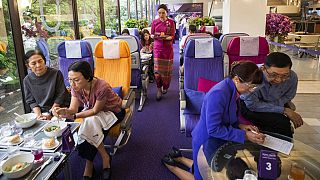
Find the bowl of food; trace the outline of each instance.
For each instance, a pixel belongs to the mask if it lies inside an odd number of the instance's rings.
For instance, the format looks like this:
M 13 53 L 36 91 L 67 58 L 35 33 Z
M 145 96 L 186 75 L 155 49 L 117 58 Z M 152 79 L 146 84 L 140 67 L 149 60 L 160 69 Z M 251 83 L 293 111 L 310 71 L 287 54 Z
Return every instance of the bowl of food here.
M 28 128 L 32 126 L 36 123 L 37 119 L 37 115 L 34 113 L 30 113 L 26 114 L 20 115 L 22 117 L 16 117 L 14 121 L 17 127 L 24 128 Z
M 60 137 L 65 129 L 67 128 L 67 123 L 63 121 L 54 121 L 50 122 L 46 125 L 44 127 L 44 132 L 46 136 L 51 137 Z
M 6 175 L 7 178 L 19 178 L 27 174 L 32 169 L 33 165 L 34 158 L 33 154 L 29 153 L 23 153 L 25 154 L 21 154 L 15 155 L 11 157 L 6 160 L 5 161 L 2 166 L 2 171 L 4 175 Z

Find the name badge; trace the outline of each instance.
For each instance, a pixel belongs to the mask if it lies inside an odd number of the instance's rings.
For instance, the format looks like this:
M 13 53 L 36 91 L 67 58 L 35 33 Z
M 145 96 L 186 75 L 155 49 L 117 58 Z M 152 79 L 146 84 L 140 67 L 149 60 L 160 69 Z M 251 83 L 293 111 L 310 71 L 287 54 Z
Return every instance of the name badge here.
M 278 173 L 278 166 L 277 153 L 276 151 L 262 150 L 261 149 L 260 154 L 258 168 L 258 174 L 260 178 L 270 179 L 274 180 L 277 179 Z

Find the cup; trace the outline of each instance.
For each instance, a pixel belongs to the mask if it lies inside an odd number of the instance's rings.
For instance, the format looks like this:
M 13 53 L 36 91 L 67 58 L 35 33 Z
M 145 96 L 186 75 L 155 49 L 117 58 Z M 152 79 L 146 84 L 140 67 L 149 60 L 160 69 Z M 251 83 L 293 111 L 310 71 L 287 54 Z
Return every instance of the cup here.
M 293 163 L 291 164 L 290 173 L 288 177 L 289 180 L 304 180 L 305 178 L 305 168 L 296 163 Z
M 246 170 L 244 173 L 244 175 L 243 180 L 257 180 L 257 173 L 255 171 L 251 170 Z
M 12 130 L 12 134 L 17 134 L 21 135 L 23 133 L 23 129 L 21 127 L 17 127 L 15 123 L 13 122 L 11 122 L 10 125 Z
M 7 137 L 11 135 L 12 135 L 12 129 L 9 123 L 4 123 L 0 125 L 0 130 L 1 134 L 3 137 Z
M 34 159 L 35 163 L 38 163 L 43 161 L 43 152 L 42 148 L 35 148 L 31 150 L 32 154 L 34 155 Z
M 24 134 L 24 137 L 25 147 L 32 147 L 34 145 L 35 141 L 34 136 L 34 132 L 29 130 L 30 131 L 26 131 Z
M 18 145 L 13 146 L 15 145 L 10 145 L 8 146 L 7 147 L 7 152 L 9 157 L 10 157 L 18 153 L 19 153 L 20 149 Z

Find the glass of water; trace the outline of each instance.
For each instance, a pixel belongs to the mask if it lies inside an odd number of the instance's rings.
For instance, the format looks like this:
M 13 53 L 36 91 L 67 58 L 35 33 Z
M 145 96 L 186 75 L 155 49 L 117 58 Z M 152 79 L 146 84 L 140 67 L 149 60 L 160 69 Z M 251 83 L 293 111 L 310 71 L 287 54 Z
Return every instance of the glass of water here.
M 246 170 L 244 174 L 243 180 L 257 180 L 258 178 L 257 177 L 257 173 L 255 171 L 251 170 Z
M 0 130 L 1 134 L 3 137 L 7 137 L 11 135 L 12 135 L 12 129 L 9 123 L 4 123 L 0 125 Z
M 35 144 L 34 133 L 35 132 L 28 130 L 30 131 L 26 131 L 24 134 L 24 137 L 25 147 L 31 147 Z

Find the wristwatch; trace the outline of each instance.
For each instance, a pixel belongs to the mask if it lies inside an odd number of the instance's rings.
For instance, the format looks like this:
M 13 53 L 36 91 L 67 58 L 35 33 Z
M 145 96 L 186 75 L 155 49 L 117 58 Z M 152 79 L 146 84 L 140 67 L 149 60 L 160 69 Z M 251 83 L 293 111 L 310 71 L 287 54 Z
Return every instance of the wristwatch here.
M 49 111 L 50 116 L 54 117 L 52 116 L 54 116 L 51 108 Z
M 77 117 L 76 116 L 76 112 L 73 116 L 74 121 Z

